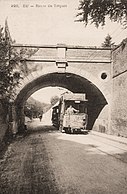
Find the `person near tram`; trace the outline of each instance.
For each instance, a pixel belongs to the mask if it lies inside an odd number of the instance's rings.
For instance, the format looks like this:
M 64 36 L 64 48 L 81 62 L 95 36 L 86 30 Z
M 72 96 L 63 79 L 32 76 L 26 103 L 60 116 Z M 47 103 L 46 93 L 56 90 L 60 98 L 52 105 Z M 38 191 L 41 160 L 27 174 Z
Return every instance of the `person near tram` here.
M 71 105 L 67 108 L 66 113 L 69 115 L 73 115 L 71 114 L 77 113 L 80 111 L 72 107 L 72 105 Z
M 42 118 L 42 114 L 39 114 L 39 117 L 41 123 Z

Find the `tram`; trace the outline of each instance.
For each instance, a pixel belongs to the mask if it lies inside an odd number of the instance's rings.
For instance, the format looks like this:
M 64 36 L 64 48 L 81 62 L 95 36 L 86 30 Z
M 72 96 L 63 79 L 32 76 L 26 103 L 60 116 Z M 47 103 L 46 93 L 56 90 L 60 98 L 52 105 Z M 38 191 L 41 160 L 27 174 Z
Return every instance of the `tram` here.
M 61 132 L 72 133 L 88 133 L 87 126 L 88 122 L 88 118 L 87 109 L 88 101 L 85 94 L 77 93 L 66 93 L 61 96 L 59 103 L 57 106 L 53 107 L 52 117 L 52 121 L 54 126 L 57 125 L 57 126 Z

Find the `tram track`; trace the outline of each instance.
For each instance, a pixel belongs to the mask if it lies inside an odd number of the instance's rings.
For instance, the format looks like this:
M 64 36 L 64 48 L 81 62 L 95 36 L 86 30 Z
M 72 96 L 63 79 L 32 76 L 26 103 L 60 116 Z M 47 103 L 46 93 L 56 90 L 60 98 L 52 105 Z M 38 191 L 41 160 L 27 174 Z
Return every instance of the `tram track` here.
M 100 145 L 102 148 L 96 147 L 96 149 L 103 153 L 104 153 L 115 158 L 120 160 L 121 161 L 125 163 L 127 163 L 127 160 L 124 156 L 123 160 L 121 157 L 122 154 L 127 154 L 127 147 L 126 145 L 121 145 L 121 144 L 111 140 L 107 139 L 104 141 L 103 142 L 102 138 L 104 139 L 104 137 L 96 137 L 98 136 L 94 137 L 94 135 L 91 135 L 90 139 L 91 138 L 98 143 L 99 142 L 101 142 Z M 104 148 L 101 143 L 103 143 L 105 145 L 109 146 L 109 147 L 117 149 L 118 150 L 114 150 L 112 151 L 108 149 L 107 150 L 107 151 L 102 149 L 104 149 Z M 120 147 L 122 146 L 122 148 Z M 124 160 L 126 159 L 126 161 Z M 118 145 L 115 145 L 116 144 Z

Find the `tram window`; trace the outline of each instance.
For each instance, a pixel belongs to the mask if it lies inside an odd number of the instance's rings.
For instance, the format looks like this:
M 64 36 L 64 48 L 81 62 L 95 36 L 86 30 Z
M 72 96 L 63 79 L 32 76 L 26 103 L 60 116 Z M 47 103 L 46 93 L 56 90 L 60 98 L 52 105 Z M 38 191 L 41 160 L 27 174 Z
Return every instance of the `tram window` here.
M 81 102 L 77 100 L 76 102 L 75 100 L 75 103 L 79 103 Z
M 66 101 L 64 110 L 66 111 L 69 106 L 72 105 L 72 107 L 80 111 L 79 112 L 79 113 L 83 113 L 86 112 L 86 103 L 85 103 L 81 101 Z

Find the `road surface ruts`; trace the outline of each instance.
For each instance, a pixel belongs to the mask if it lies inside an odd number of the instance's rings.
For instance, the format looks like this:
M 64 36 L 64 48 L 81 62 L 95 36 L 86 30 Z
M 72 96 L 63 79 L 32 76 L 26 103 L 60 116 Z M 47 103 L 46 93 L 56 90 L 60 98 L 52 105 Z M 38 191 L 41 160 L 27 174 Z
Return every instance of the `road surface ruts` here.
M 40 126 L 33 128 L 30 132 L 29 130 L 25 137 L 19 137 L 13 142 L 11 144 L 5 154 L 4 158 L 0 160 L 1 164 L 0 169 L 0 194 L 21 194 L 49 194 L 47 193 L 56 194 L 116 194 L 127 194 L 127 164 L 105 153 L 101 152 L 96 144 L 97 140 L 92 140 L 91 135 L 76 135 L 62 134 L 57 131 L 51 129 L 54 128 L 47 126 Z

